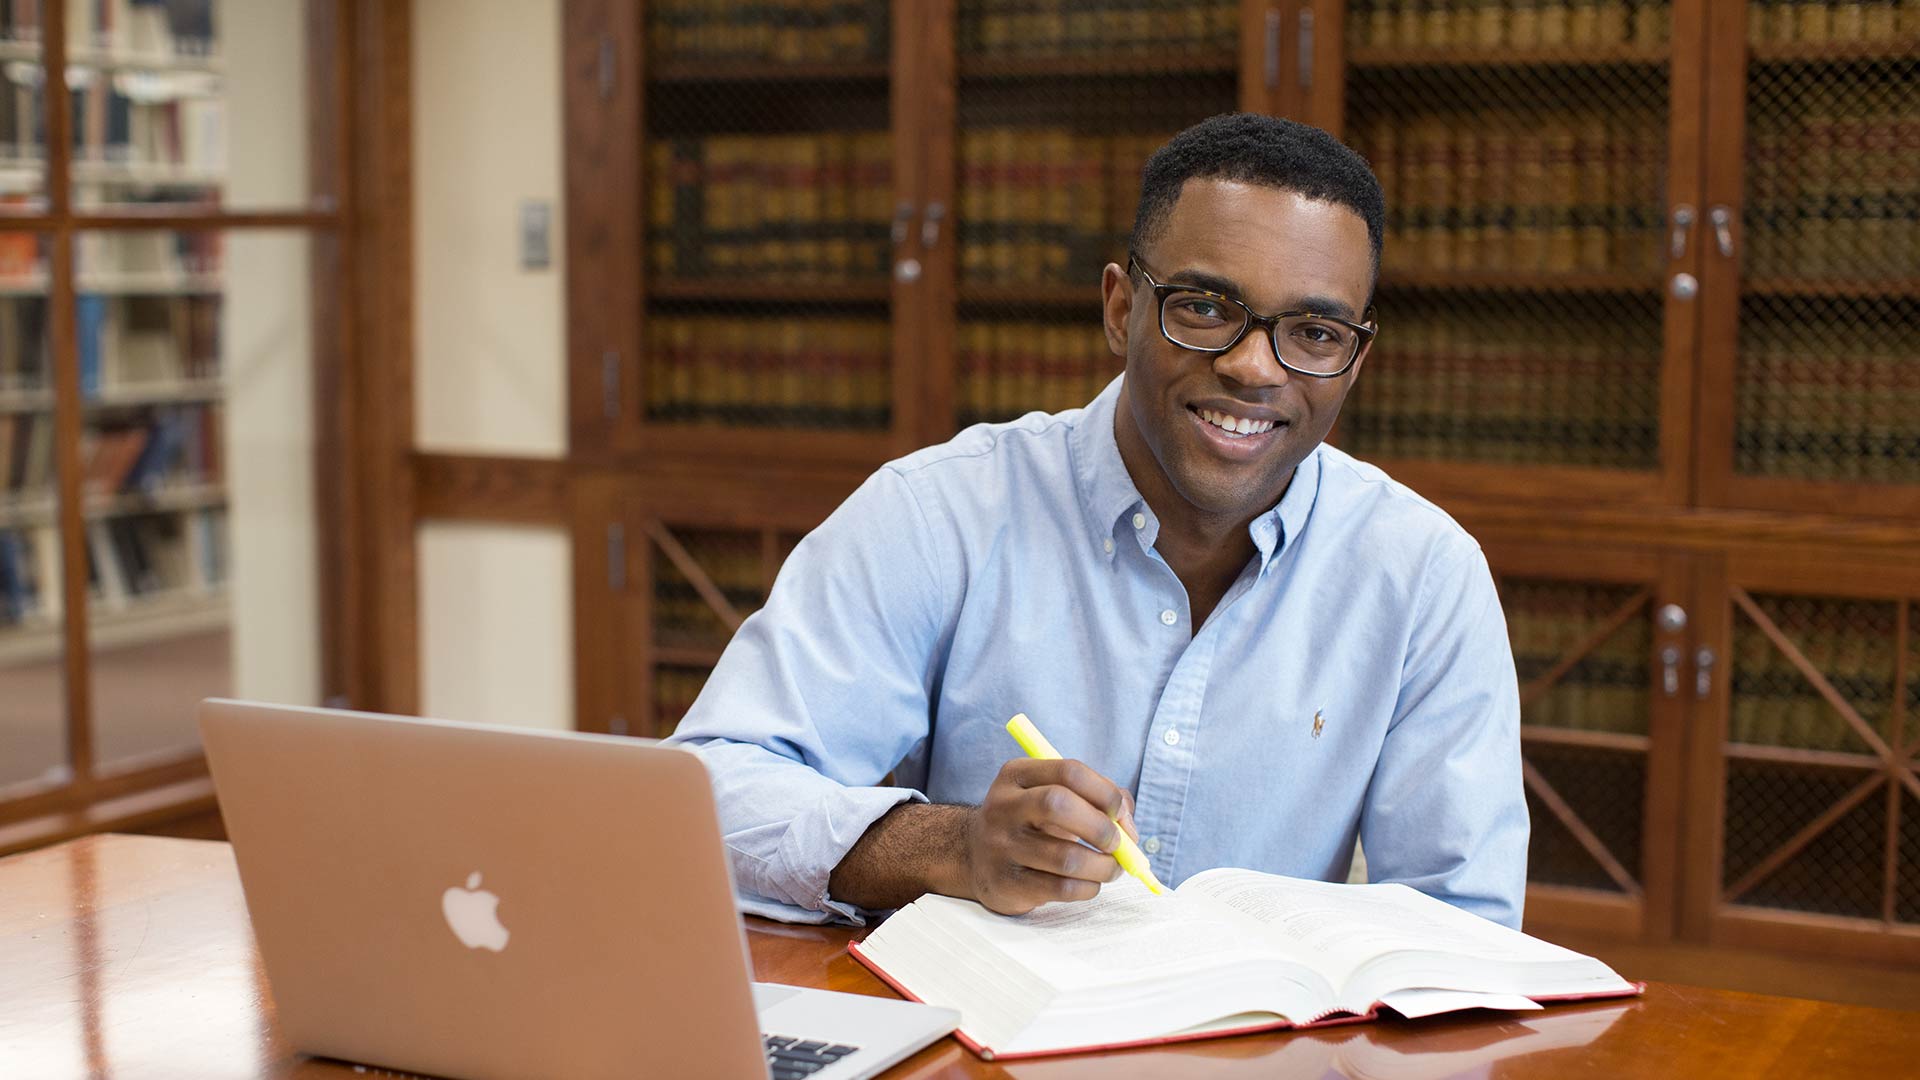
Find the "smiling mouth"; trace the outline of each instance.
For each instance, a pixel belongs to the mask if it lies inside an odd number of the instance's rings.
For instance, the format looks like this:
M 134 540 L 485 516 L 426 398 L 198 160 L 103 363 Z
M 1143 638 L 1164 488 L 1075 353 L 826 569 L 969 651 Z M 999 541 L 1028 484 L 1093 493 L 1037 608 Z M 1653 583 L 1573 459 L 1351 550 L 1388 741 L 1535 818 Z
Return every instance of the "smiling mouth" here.
M 1216 410 L 1189 406 L 1190 411 L 1221 435 L 1230 439 L 1252 439 L 1285 425 L 1272 420 L 1259 420 L 1237 417 Z

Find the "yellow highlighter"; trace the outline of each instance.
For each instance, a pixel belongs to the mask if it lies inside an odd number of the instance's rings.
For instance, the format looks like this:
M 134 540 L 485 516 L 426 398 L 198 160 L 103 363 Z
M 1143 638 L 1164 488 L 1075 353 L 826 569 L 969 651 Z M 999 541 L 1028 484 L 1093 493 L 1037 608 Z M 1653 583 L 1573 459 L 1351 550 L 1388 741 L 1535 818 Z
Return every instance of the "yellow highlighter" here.
M 1158 881 L 1142 851 L 1123 829 L 1120 833 L 1118 845 L 1112 855 L 1122 868 L 1143 883 L 1156 895 L 1170 895 L 1170 891 Z M 1030 758 L 1045 760 L 1060 760 L 1062 756 L 1023 712 L 1014 716 L 1006 725 L 1006 729 Z

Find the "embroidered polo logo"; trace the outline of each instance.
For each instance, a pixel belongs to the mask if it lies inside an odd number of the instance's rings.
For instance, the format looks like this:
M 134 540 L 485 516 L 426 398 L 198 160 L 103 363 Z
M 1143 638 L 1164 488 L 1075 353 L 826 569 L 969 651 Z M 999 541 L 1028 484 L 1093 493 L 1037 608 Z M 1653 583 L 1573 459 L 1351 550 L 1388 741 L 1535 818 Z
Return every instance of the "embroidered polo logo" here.
M 1321 736 L 1325 721 L 1321 711 L 1316 710 L 1313 720 L 1313 724 L 1311 734 L 1313 738 L 1317 739 Z

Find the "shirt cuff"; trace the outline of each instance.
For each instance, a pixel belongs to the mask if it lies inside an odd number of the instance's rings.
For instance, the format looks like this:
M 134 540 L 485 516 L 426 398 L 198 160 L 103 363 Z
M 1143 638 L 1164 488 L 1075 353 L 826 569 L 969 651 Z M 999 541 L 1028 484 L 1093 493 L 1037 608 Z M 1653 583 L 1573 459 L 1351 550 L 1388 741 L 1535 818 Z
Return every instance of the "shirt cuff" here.
M 894 787 L 845 788 L 790 823 L 773 859 L 750 885 L 755 913 L 784 921 L 807 922 L 837 921 L 860 927 L 882 913 L 833 899 L 828 893 L 831 873 L 872 824 L 894 807 L 906 802 L 928 802 L 926 795 L 914 789 Z M 742 896 L 742 910 L 747 910 L 748 897 Z

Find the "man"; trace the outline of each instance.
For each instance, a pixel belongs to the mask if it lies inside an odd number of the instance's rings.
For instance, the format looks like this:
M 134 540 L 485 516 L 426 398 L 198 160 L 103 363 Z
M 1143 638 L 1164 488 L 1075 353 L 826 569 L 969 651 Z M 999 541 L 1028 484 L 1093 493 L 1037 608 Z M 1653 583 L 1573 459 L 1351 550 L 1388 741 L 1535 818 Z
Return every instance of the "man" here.
M 1287 121 L 1240 114 L 1210 119 L 1176 136 L 1147 164 L 1128 265 L 1104 268 L 1104 333 L 1126 371 L 1085 409 L 978 427 L 881 468 L 792 553 L 764 609 L 743 624 L 673 741 L 697 748 L 712 772 L 733 865 L 747 910 L 789 919 L 855 921 L 931 892 L 976 899 L 1001 913 L 1090 898 L 1116 874 L 1117 817 L 1169 885 L 1216 865 L 1343 881 L 1358 836 L 1373 880 L 1399 881 L 1511 927 L 1520 924 L 1528 823 L 1520 782 L 1516 677 L 1490 572 L 1477 544 L 1447 516 L 1377 470 L 1322 444 L 1367 356 L 1384 215 L 1381 190 L 1362 159 L 1322 131 Z M 1002 728 L 1012 714 L 1025 711 L 1071 761 L 1024 760 Z

